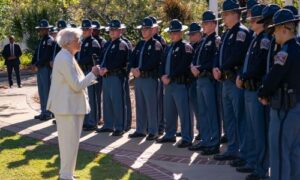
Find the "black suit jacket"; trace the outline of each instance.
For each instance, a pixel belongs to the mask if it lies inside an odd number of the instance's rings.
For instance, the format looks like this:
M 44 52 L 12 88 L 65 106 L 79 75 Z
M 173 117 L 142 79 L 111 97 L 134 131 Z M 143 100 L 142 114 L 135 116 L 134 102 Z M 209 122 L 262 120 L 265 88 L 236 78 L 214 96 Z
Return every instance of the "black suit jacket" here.
M 5 65 L 19 65 L 20 63 L 20 57 L 22 54 L 22 52 L 20 46 L 18 44 L 14 44 L 14 54 L 16 57 L 16 59 L 10 60 L 7 59 L 11 56 L 10 44 L 7 44 L 6 46 L 5 44 L 2 54 L 5 60 Z

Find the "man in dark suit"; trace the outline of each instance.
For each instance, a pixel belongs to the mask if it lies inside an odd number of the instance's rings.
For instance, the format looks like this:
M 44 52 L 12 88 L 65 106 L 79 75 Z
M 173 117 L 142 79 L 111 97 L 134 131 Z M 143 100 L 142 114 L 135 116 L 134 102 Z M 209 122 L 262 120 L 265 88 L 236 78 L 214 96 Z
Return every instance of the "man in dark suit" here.
M 12 73 L 13 69 L 15 71 L 18 87 L 20 88 L 22 87 L 21 83 L 20 74 L 20 59 L 19 59 L 22 54 L 22 53 L 21 49 L 19 45 L 15 43 L 15 39 L 13 35 L 9 36 L 9 44 L 5 45 L 2 54 L 5 60 L 5 65 L 7 66 L 8 78 L 10 88 L 12 87 L 13 83 L 12 77 Z

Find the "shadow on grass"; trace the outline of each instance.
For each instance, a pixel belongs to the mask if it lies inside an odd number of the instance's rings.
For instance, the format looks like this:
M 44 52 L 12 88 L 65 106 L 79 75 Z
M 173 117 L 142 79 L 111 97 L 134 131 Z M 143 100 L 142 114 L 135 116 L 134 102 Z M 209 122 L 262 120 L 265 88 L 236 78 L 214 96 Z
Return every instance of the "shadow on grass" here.
M 12 159 L 5 165 L 9 169 L 16 169 L 25 168 L 29 166 L 36 167 L 35 171 L 41 178 L 46 179 L 53 178 L 57 178 L 59 173 L 59 165 L 60 163 L 58 146 L 54 145 L 49 145 L 35 139 L 22 136 L 18 136 L 17 134 L 4 130 L 0 130 L 0 137 L 3 141 L 0 141 L 0 151 L 5 150 L 24 149 L 21 151 L 22 159 L 14 160 L 12 155 Z M 75 174 L 79 176 L 81 180 L 82 179 L 90 179 L 94 180 L 103 179 L 148 179 L 148 178 L 134 172 L 128 168 L 122 166 L 118 163 L 109 155 L 101 154 L 80 150 L 78 154 L 77 164 Z

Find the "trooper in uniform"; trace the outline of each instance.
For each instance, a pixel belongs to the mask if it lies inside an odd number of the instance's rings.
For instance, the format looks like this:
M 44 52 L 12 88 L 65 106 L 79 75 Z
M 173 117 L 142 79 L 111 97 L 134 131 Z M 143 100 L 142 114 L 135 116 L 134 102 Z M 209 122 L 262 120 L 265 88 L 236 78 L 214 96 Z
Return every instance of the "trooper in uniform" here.
M 8 39 L 9 39 L 9 44 L 5 45 L 3 50 L 2 54 L 5 60 L 5 65 L 7 66 L 8 80 L 10 89 L 11 88 L 13 84 L 12 76 L 12 72 L 14 69 L 16 77 L 18 86 L 20 88 L 22 87 L 20 75 L 20 60 L 19 58 L 21 57 L 22 53 L 21 49 L 19 45 L 15 43 L 15 37 L 12 35 L 10 35 Z
M 222 37 L 220 48 L 216 58 L 216 66 L 213 70 L 214 78 L 217 80 L 222 81 L 222 99 L 224 114 L 224 126 L 225 126 L 228 139 L 228 146 L 226 152 L 213 156 L 217 160 L 234 160 L 238 161 L 246 158 L 246 149 L 245 138 L 246 124 L 244 115 L 244 111 L 243 90 L 236 88 L 235 82 L 237 74 L 243 63 L 249 43 L 251 38 L 248 29 L 244 25 L 240 23 L 240 19 L 241 9 L 237 1 L 225 0 L 223 6 L 222 16 L 227 29 Z
M 248 154 L 246 158 L 246 164 L 241 167 L 237 167 L 237 172 L 249 173 L 253 173 L 247 176 L 246 180 L 266 178 L 268 168 L 267 157 L 268 153 L 267 144 L 267 135 L 266 133 L 267 125 L 264 107 L 258 100 L 257 91 L 261 84 L 265 73 L 267 61 L 268 50 L 270 47 L 271 36 L 264 31 L 264 25 L 256 22 L 262 18 L 262 12 L 265 5 L 257 4 L 251 8 L 251 15 L 247 19 L 249 22 L 254 33 L 253 38 L 248 49 L 240 75 L 236 78 L 236 84 L 238 88 L 244 89 L 244 96 L 245 110 L 247 125 L 246 140 L 248 148 Z
M 98 42 L 100 46 L 100 53 L 103 50 L 104 46 L 107 41 L 102 37 L 100 36 L 101 30 L 104 30 L 105 28 L 105 26 L 101 26 L 101 24 L 97 21 L 93 20 L 92 23 L 95 27 L 94 26 L 92 35 Z M 102 87 L 102 78 L 100 77 L 97 78 L 98 83 L 96 85 L 96 94 L 98 105 L 98 109 L 99 117 L 98 124 L 103 124 L 103 121 L 101 121 L 102 115 L 101 101 Z
M 50 34 L 53 38 L 54 39 L 53 44 L 53 49 L 52 58 L 50 64 L 51 68 L 53 68 L 53 66 L 54 60 L 56 56 L 61 49 L 61 48 L 58 44 L 56 38 L 57 33 L 61 30 L 65 28 L 67 28 L 67 22 L 61 19 L 57 21 L 56 26 L 55 28 L 54 26 L 53 32 L 51 35 L 51 31 L 50 29 Z M 56 120 L 53 120 L 52 123 L 55 124 L 56 124 Z
M 167 44 L 165 40 L 159 33 L 159 24 L 163 21 L 157 20 L 157 18 L 153 16 L 148 16 L 153 22 L 154 26 L 152 34 L 153 34 L 153 38 L 159 41 L 161 44 L 164 50 L 166 48 Z
M 192 122 L 194 122 L 194 118 L 195 116 L 196 123 L 196 127 L 198 131 L 198 135 L 194 138 L 197 140 L 200 140 L 201 138 L 200 129 L 200 125 L 199 105 L 197 97 L 197 84 L 196 79 L 191 72 L 191 79 L 192 81 L 189 88 L 189 101 L 191 114 Z M 189 31 L 185 34 L 188 34 L 190 43 L 195 51 L 199 48 L 200 42 L 203 37 L 203 30 L 201 26 L 198 23 L 194 22 L 192 23 L 191 23 L 189 27 Z
M 52 119 L 53 116 L 51 112 L 46 110 L 46 107 L 49 93 L 50 89 L 50 82 L 51 70 L 50 63 L 52 59 L 53 45 L 54 40 L 49 34 L 49 29 L 53 27 L 54 26 L 50 26 L 47 20 L 44 19 L 39 22 L 39 26 L 36 27 L 39 33 L 40 38 L 39 42 L 32 59 L 32 64 L 35 71 L 37 68 L 37 78 L 38 90 L 40 101 L 41 111 L 40 115 L 35 116 L 34 118 L 39 120 L 44 121 L 51 119 Z
M 129 61 L 127 64 L 127 73 L 125 87 L 125 94 L 124 94 L 126 98 L 126 103 L 124 104 L 125 112 L 126 110 L 125 123 L 125 131 L 129 131 L 131 129 L 132 119 L 131 102 L 130 94 L 129 81 L 129 72 L 130 74 Z M 126 28 L 125 24 L 122 24 L 121 28 L 122 36 L 121 34 L 121 39 L 125 42 L 126 42 L 129 52 L 128 57 L 129 58 L 133 50 L 133 46 L 129 39 L 124 36 L 125 30 L 126 32 Z
M 121 39 L 122 31 L 123 26 L 119 20 L 112 20 L 109 24 L 108 30 L 111 40 L 106 43 L 99 60 L 100 68 L 101 66 L 100 75 L 104 78 L 102 79 L 103 97 L 103 113 L 104 123 L 103 127 L 96 131 L 100 133 L 105 132 L 113 132 L 112 136 L 119 136 L 123 135 L 125 130 L 127 127 L 126 116 L 127 112 L 125 107 L 126 101 L 126 97 L 125 95 L 126 91 L 125 87 L 128 82 L 126 78 L 127 76 L 127 66 L 128 62 L 129 50 L 127 43 Z
M 163 92 L 164 86 L 161 80 L 159 80 L 158 89 L 158 96 L 157 94 L 158 100 L 158 112 L 159 130 L 159 135 L 163 135 L 165 128 L 165 121 L 163 112 Z M 154 26 L 153 33 L 153 38 L 159 41 L 161 44 L 163 48 L 164 51 L 167 45 L 165 39 L 160 35 L 159 34 L 159 24 L 162 23 L 155 18 L 157 17 L 151 16 L 148 17 L 153 21 Z
M 257 0 L 248 0 L 246 4 L 246 10 L 242 11 L 247 13 L 246 16 L 247 18 L 251 17 L 251 11 L 252 7 L 258 4 Z M 249 32 L 251 36 L 252 37 L 254 33 L 254 32 L 251 28 L 250 26 L 249 28 Z
M 197 78 L 197 93 L 199 113 L 199 119 L 201 119 L 201 123 L 200 127 L 201 131 L 201 138 L 200 142 L 190 147 L 189 146 L 189 150 L 202 150 L 202 155 L 210 155 L 214 154 L 219 153 L 220 136 L 219 131 L 219 126 L 217 112 L 216 95 L 215 91 L 216 91 L 213 77 L 212 72 L 214 61 L 215 53 L 217 52 L 217 48 L 215 42 L 218 37 L 215 31 L 217 24 L 217 20 L 215 14 L 211 11 L 207 11 L 203 13 L 202 20 L 202 24 L 204 31 L 206 35 L 202 40 L 199 46 L 196 50 L 191 69 L 192 74 Z
M 164 114 L 166 121 L 166 131 L 165 135 L 161 138 L 156 141 L 159 143 L 172 142 L 176 142 L 176 138 L 175 136 L 177 127 L 177 123 L 178 114 L 180 119 L 181 125 L 181 130 L 182 138 L 181 142 L 176 147 L 183 148 L 188 147 L 192 145 L 193 135 L 193 128 L 189 108 L 188 92 L 190 72 L 190 66 L 192 61 L 193 55 L 193 50 L 192 46 L 182 40 L 183 35 L 183 31 L 187 29 L 187 26 L 182 25 L 181 21 L 175 19 L 170 22 L 169 28 L 164 29 L 167 32 L 169 32 L 172 43 L 166 50 L 166 55 L 163 59 L 161 66 L 161 77 L 162 81 L 165 86 L 164 99 Z
M 299 21 L 299 19 L 295 17 L 291 11 L 286 9 L 281 9 L 273 16 L 273 25 L 269 26 L 269 28 L 275 28 L 274 33 L 276 42 L 281 45 L 281 49 L 274 57 L 274 64 L 272 68 L 264 81 L 258 93 L 260 102 L 265 105 L 269 104 L 271 108 L 270 117 L 269 135 L 270 159 L 271 175 L 270 179 L 275 180 L 294 180 L 299 179 L 300 175 L 300 118 L 300 82 L 299 75 L 300 63 L 299 59 L 300 53 L 300 46 L 296 39 L 297 27 L 294 23 Z
M 154 140 L 158 138 L 158 102 L 157 93 L 159 73 L 159 67 L 163 53 L 162 47 L 160 43 L 152 37 L 153 25 L 153 21 L 149 18 L 145 18 L 142 23 L 142 25 L 138 26 L 137 29 L 141 29 L 141 33 L 144 40 L 139 41 L 132 54 L 131 53 L 130 64 L 131 71 L 134 77 L 136 104 L 136 131 L 132 134 L 129 135 L 130 138 L 143 137 L 148 133 L 146 140 Z
M 82 24 L 81 28 L 83 31 L 82 37 L 83 37 L 81 48 L 80 52 L 77 54 L 78 62 L 81 68 L 85 74 L 90 72 L 96 60 L 95 60 L 93 56 L 95 55 L 99 57 L 101 52 L 100 51 L 100 46 L 98 42 L 95 38 L 92 37 L 92 33 L 94 25 L 92 25 L 91 21 L 87 19 L 83 19 L 85 20 L 82 20 Z M 92 110 L 88 113 L 90 114 L 85 115 L 83 127 L 84 132 L 85 131 L 89 131 L 96 130 L 99 119 L 99 109 L 98 107 L 99 103 L 97 98 L 98 92 L 97 83 L 92 85 L 87 88 L 88 90 L 89 103 Z

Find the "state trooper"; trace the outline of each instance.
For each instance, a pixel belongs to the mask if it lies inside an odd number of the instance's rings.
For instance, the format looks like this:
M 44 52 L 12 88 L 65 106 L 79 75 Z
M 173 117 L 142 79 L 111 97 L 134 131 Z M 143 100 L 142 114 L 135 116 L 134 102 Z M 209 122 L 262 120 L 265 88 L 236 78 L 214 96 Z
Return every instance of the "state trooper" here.
M 52 58 L 51 67 L 53 66 L 53 62 L 55 58 L 55 57 L 61 49 L 61 48 L 56 41 L 56 36 L 59 31 L 65 28 L 67 28 L 67 24 L 66 21 L 65 21 L 61 19 L 57 21 L 56 26 L 54 30 L 55 30 L 55 35 L 52 35 L 53 39 L 54 37 L 53 51 Z
M 213 70 L 213 75 L 216 80 L 222 81 L 222 99 L 224 114 L 224 126 L 227 130 L 226 131 L 228 139 L 228 146 L 226 151 L 213 157 L 217 160 L 236 160 L 231 162 L 234 164 L 245 159 L 246 157 L 245 130 L 246 131 L 244 112 L 243 95 L 243 90 L 236 87 L 235 82 L 236 77 L 245 57 L 249 42 L 251 38 L 248 29 L 244 25 L 240 23 L 240 18 L 242 7 L 241 9 L 237 1 L 225 0 L 223 6 L 222 16 L 227 29 L 222 37 L 220 48 L 216 58 L 216 66 Z
M 161 80 L 159 80 L 158 87 L 158 112 L 159 130 L 159 135 L 163 135 L 165 128 L 165 121 L 163 112 L 163 92 L 164 86 Z M 157 18 L 153 16 L 149 16 L 153 22 L 154 26 L 153 34 L 153 38 L 159 41 L 161 44 L 163 48 L 164 51 L 167 45 L 167 44 L 165 40 L 159 33 L 159 24 L 163 21 L 157 20 Z
M 127 66 L 129 53 L 129 49 L 127 43 L 121 39 L 123 24 L 118 20 L 112 20 L 109 24 L 108 30 L 111 40 L 106 43 L 104 49 L 101 54 L 99 61 L 100 67 L 101 67 L 100 74 L 103 78 L 102 80 L 103 96 L 103 108 L 104 126 L 96 131 L 100 133 L 105 132 L 113 132 L 111 136 L 120 136 L 124 134 L 124 131 L 127 127 L 126 115 L 127 113 L 125 108 L 126 100 L 126 92 L 125 87 L 128 82 L 126 79 L 127 77 Z
M 98 42 L 100 46 L 100 53 L 101 53 L 103 49 L 106 42 L 107 42 L 100 34 L 102 29 L 103 30 L 107 27 L 101 25 L 98 21 L 95 20 L 91 22 L 94 25 L 92 35 Z M 102 110 L 101 105 L 102 99 L 101 101 L 102 87 L 102 78 L 100 77 L 97 78 L 98 83 L 96 85 L 96 94 L 98 105 L 98 115 L 99 117 L 98 124 L 103 124 L 103 121 L 101 121 L 102 115 Z
M 51 31 L 52 29 L 50 30 L 50 34 L 53 38 L 54 39 L 53 43 L 53 47 L 52 58 L 50 62 L 51 69 L 52 67 L 53 69 L 53 64 L 56 56 L 61 49 L 61 48 L 58 44 L 56 38 L 57 33 L 61 30 L 65 28 L 67 28 L 67 22 L 61 19 L 57 21 L 56 25 L 57 26 L 53 28 L 53 32 Z M 55 124 L 56 124 L 56 120 L 53 120 L 52 123 Z
M 93 56 L 95 55 L 99 57 L 101 52 L 100 51 L 100 46 L 98 42 L 95 38 L 92 37 L 93 28 L 94 26 L 90 20 L 86 19 L 84 19 L 80 28 L 81 28 L 83 32 L 82 35 L 82 43 L 80 52 L 77 55 L 77 59 L 79 64 L 81 68 L 85 74 L 89 73 L 94 65 L 95 61 L 96 61 Z M 99 104 L 97 96 L 99 93 L 98 94 L 97 82 L 86 89 L 88 90 L 89 104 L 92 110 L 87 114 L 86 114 L 84 119 L 83 130 L 85 131 L 89 131 L 96 130 L 99 119 L 99 108 L 98 106 Z
M 197 84 L 196 79 L 191 72 L 191 79 L 192 81 L 189 88 L 189 98 L 190 110 L 191 114 L 192 122 L 194 122 L 194 117 L 196 121 L 196 129 L 198 130 L 198 134 L 196 135 L 195 140 L 200 140 L 201 138 L 200 122 L 199 107 L 198 109 L 199 105 L 197 95 Z M 203 30 L 202 28 L 198 23 L 194 22 L 190 24 L 189 29 L 189 31 L 185 33 L 188 34 L 190 43 L 192 46 L 194 50 L 197 50 L 199 48 L 200 42 L 203 37 Z
M 267 61 L 268 51 L 270 47 L 271 35 L 265 32 L 264 24 L 259 24 L 256 22 L 262 18 L 262 12 L 265 6 L 266 5 L 258 4 L 251 8 L 251 15 L 247 19 L 249 22 L 254 33 L 253 38 L 248 49 L 240 75 L 236 78 L 236 84 L 238 88 L 244 89 L 244 98 L 245 110 L 247 125 L 246 139 L 248 152 L 246 159 L 246 164 L 236 169 L 238 172 L 249 173 L 253 174 L 248 175 L 246 179 L 257 179 L 266 178 L 268 167 L 267 158 L 268 154 L 267 143 L 267 123 L 264 106 L 258 101 L 257 91 L 262 83 L 265 74 Z
M 201 121 L 200 129 L 201 133 L 201 138 L 200 142 L 196 144 L 189 148 L 189 150 L 202 150 L 202 155 L 210 155 L 219 153 L 219 149 L 220 139 L 218 118 L 217 114 L 216 91 L 212 71 L 214 63 L 214 58 L 217 51 L 216 40 L 218 37 L 215 31 L 217 24 L 217 19 L 215 15 L 212 11 L 205 11 L 202 16 L 202 25 L 204 30 L 205 36 L 200 43 L 199 48 L 196 49 L 195 55 L 193 59 L 193 63 L 191 67 L 191 71 L 197 79 L 197 93 L 199 113 L 199 117 L 198 117 Z
M 124 86 L 125 92 L 126 102 L 124 105 L 124 106 L 126 113 L 125 120 L 126 124 L 125 131 L 129 131 L 131 128 L 132 122 L 132 118 L 131 101 L 130 95 L 129 80 L 129 72 L 130 74 L 129 61 L 127 64 L 127 73 L 125 87 Z M 127 46 L 129 51 L 128 56 L 130 56 L 133 50 L 133 46 L 130 40 L 124 36 L 126 29 L 127 28 L 125 24 L 122 24 L 121 29 L 121 38 L 125 43 L 126 41 Z
M 270 116 L 269 137 L 270 161 L 271 173 L 270 180 L 297 180 L 300 176 L 300 121 L 300 82 L 299 75 L 300 63 L 299 59 L 300 53 L 300 46 L 296 39 L 297 27 L 294 22 L 299 22 L 299 18 L 296 18 L 290 10 L 285 9 L 281 9 L 273 16 L 273 24 L 268 28 L 274 28 L 274 34 L 277 43 L 281 45 L 281 49 L 274 57 L 274 63 L 262 86 L 258 93 L 260 102 L 265 105 L 269 104 L 271 108 Z
M 152 20 L 149 18 L 145 18 L 141 25 L 136 28 L 140 29 L 142 36 L 144 40 L 139 41 L 132 54 L 131 53 L 130 64 L 131 71 L 134 77 L 135 77 L 134 82 L 136 102 L 136 131 L 128 136 L 131 138 L 144 137 L 148 134 L 146 140 L 154 140 L 158 138 L 158 102 L 157 93 L 159 73 L 159 66 L 162 58 L 163 52 L 162 46 L 159 41 L 155 40 L 152 36 L 153 27 L 154 27 Z
M 46 110 L 46 107 L 49 93 L 51 80 L 50 81 L 51 72 L 50 61 L 52 60 L 53 44 L 54 39 L 49 34 L 49 29 L 53 27 L 54 26 L 49 25 L 48 21 L 44 19 L 39 22 L 39 26 L 35 27 L 38 31 L 40 39 L 38 43 L 38 45 L 35 51 L 34 55 L 32 59 L 32 64 L 35 71 L 37 68 L 37 76 L 38 92 L 40 100 L 40 105 L 41 111 L 40 115 L 35 116 L 34 119 L 38 119 L 42 121 L 45 121 L 53 118 L 53 114 L 49 111 Z
M 156 141 L 159 143 L 176 142 L 176 138 L 175 136 L 177 128 L 177 119 L 179 114 L 181 128 L 182 140 L 178 143 L 177 147 L 182 148 L 188 147 L 192 145 L 193 135 L 193 131 L 189 108 L 188 94 L 190 66 L 193 56 L 193 50 L 192 46 L 182 40 L 183 35 L 183 31 L 187 29 L 187 26 L 182 25 L 181 21 L 175 19 L 170 22 L 169 28 L 165 28 L 165 32 L 169 32 L 172 43 L 166 50 L 166 53 L 161 65 L 161 77 L 162 81 L 165 86 L 164 93 L 164 114 L 166 121 L 166 131 L 165 135 L 161 138 Z
M 245 10 L 242 12 L 246 12 L 246 16 L 247 18 L 251 17 L 251 11 L 252 7 L 258 4 L 257 0 L 247 0 L 246 6 L 246 10 Z M 249 32 L 251 36 L 251 38 L 254 34 L 254 32 L 251 28 L 250 26 L 249 28 Z

